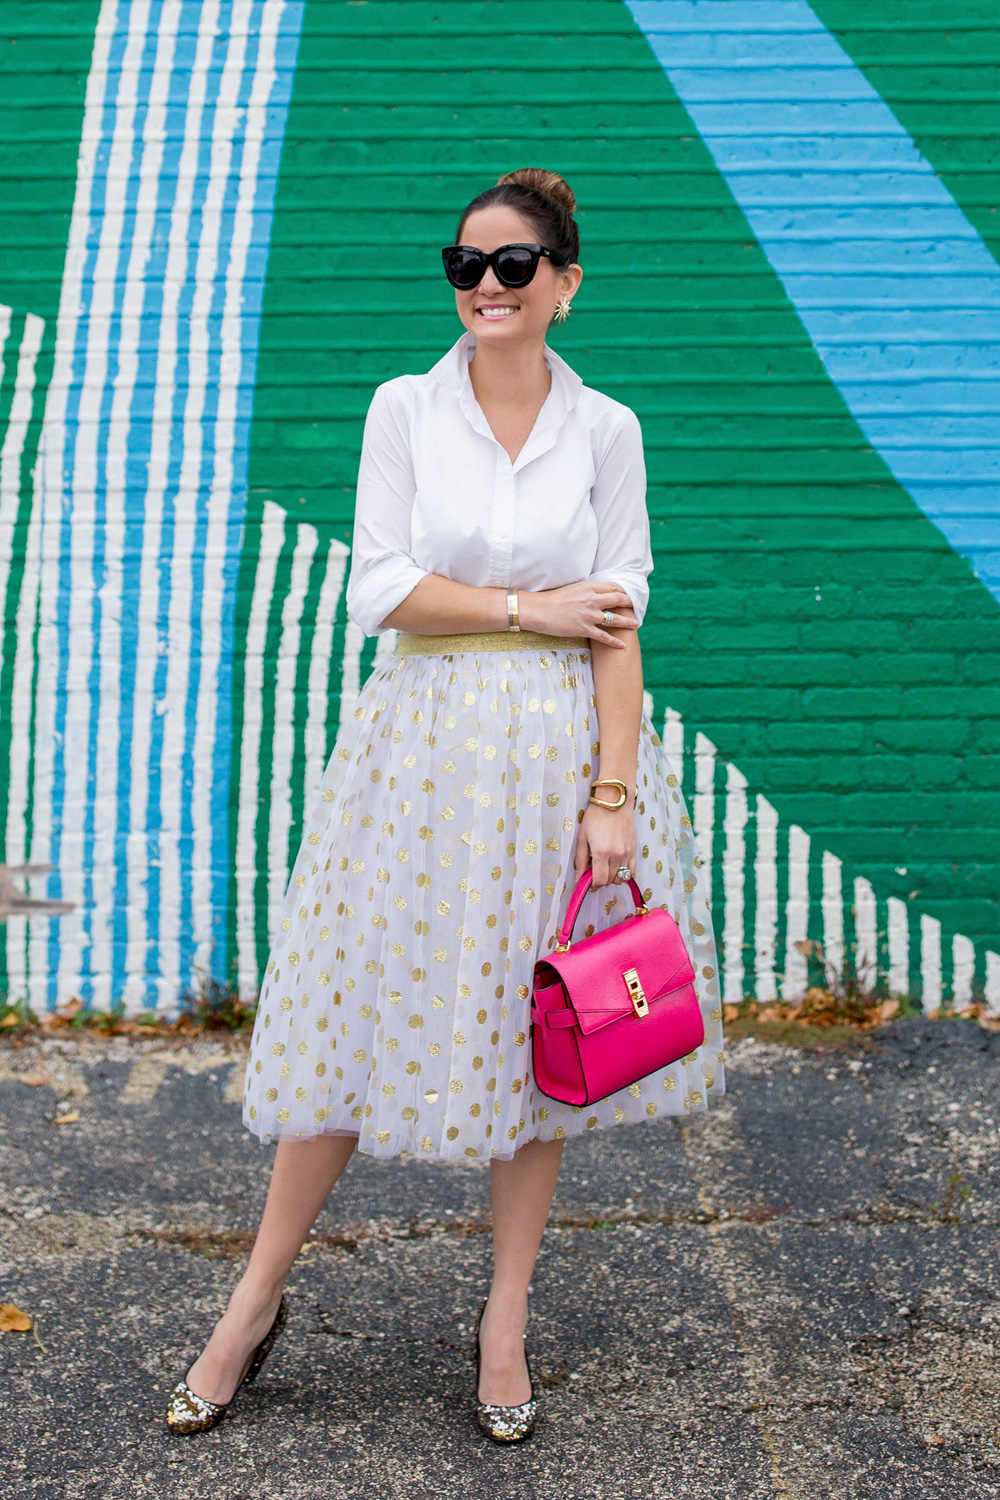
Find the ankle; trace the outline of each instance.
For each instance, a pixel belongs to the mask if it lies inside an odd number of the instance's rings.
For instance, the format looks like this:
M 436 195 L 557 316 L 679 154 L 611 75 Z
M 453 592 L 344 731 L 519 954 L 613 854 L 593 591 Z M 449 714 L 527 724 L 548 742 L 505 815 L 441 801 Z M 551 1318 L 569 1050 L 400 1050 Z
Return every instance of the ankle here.
M 251 1282 L 248 1286 L 244 1277 L 234 1290 L 226 1309 L 226 1315 L 243 1324 L 253 1324 L 268 1314 L 273 1317 L 281 1298 L 284 1282 L 263 1284 Z
M 526 1326 L 529 1312 L 527 1291 L 523 1288 L 493 1287 L 489 1292 L 484 1318 L 502 1325 L 518 1324 L 522 1327 Z

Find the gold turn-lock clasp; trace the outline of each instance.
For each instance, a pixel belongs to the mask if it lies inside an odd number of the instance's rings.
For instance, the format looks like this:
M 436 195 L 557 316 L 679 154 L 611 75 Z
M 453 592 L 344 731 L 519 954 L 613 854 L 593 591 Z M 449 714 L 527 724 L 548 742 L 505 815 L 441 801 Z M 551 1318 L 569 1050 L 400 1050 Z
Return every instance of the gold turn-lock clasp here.
M 636 1015 L 641 1019 L 649 1015 L 649 1005 L 635 967 L 622 972 L 627 985 Z

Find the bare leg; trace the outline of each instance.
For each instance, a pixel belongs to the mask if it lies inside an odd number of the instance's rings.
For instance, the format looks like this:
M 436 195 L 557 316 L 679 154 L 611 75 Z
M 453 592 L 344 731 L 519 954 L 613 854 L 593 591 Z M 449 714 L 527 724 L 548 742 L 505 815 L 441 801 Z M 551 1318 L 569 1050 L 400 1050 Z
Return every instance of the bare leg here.
M 196 1394 L 222 1405 L 232 1398 L 254 1350 L 265 1335 L 277 1311 L 285 1279 L 329 1193 L 344 1170 L 358 1140 L 354 1136 L 322 1135 L 311 1141 L 280 1140 L 277 1146 L 267 1201 L 249 1263 L 207 1345 L 188 1373 L 188 1383 Z
M 542 1142 L 534 1139 L 519 1149 L 511 1160 L 491 1162 L 491 1179 L 493 1216 L 494 1274 L 481 1329 L 481 1373 L 479 1399 L 501 1405 L 519 1405 L 530 1399 L 530 1385 L 525 1361 L 523 1336 L 527 1322 L 527 1294 L 542 1236 L 549 1215 L 562 1153 L 562 1141 Z

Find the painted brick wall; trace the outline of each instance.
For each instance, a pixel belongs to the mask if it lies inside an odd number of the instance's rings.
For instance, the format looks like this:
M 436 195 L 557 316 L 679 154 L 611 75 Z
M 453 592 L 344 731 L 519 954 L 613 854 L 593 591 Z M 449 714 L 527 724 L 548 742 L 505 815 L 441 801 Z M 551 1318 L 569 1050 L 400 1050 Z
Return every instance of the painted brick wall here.
M 552 340 L 587 381 L 637 409 L 646 435 L 656 572 L 643 653 L 655 722 L 681 760 L 725 938 L 727 996 L 805 977 L 797 937 L 862 948 L 928 1004 L 989 989 L 999 1006 L 1000 826 L 996 437 L 982 436 L 1000 401 L 986 348 L 997 311 L 998 35 L 986 0 L 629 5 L 613 0 L 489 3 L 309 0 L 300 24 L 286 7 L 269 139 L 284 144 L 256 197 L 246 284 L 264 307 L 243 321 L 232 453 L 248 479 L 233 481 L 217 591 L 191 618 L 174 766 L 159 738 L 101 782 L 100 719 L 115 712 L 103 683 L 101 566 L 93 568 L 91 695 L 77 719 L 92 762 L 61 803 L 33 761 L 25 768 L 8 859 L 53 858 L 58 873 L 32 890 L 77 902 L 72 921 L 7 924 L 10 979 L 51 1000 L 69 986 L 104 1002 L 167 1003 L 200 967 L 252 987 L 317 773 L 375 653 L 345 621 L 343 592 L 362 419 L 375 384 L 403 370 L 424 371 L 460 332 L 437 256 L 467 198 L 510 166 L 544 163 L 565 173 L 580 198 L 585 282 L 569 325 Z M 33 717 L 4 719 L 50 736 L 44 707 L 72 697 L 71 642 L 35 634 L 20 568 L 40 499 L 30 479 L 51 366 L 98 11 L 96 5 L 0 3 L 8 190 L 0 207 L 0 301 L 14 309 L 0 390 L 0 422 L 6 424 L 26 312 L 46 319 L 16 508 L 0 693 L 12 703 L 17 639 L 30 641 Z M 183 140 L 184 69 L 216 88 L 245 19 L 235 4 L 221 7 L 211 63 L 197 76 L 198 7 L 179 5 L 167 132 Z M 199 270 L 200 226 L 172 272 L 184 309 L 207 287 L 206 338 L 223 312 L 233 245 L 232 206 L 219 219 L 220 265 Z M 779 101 L 810 125 L 787 140 L 820 139 L 842 167 L 843 190 L 809 198 L 810 171 L 775 139 L 773 91 L 792 77 L 800 94 Z M 198 767 L 198 671 L 215 607 L 233 623 L 219 659 L 211 779 Z M 155 4 L 134 60 L 139 141 L 170 6 Z M 124 327 L 114 300 L 107 370 L 66 369 L 111 409 Z M 105 7 L 113 79 L 122 79 L 137 6 Z M 138 267 L 153 356 L 163 341 L 155 234 L 147 268 Z M 889 298 L 868 248 L 876 239 L 922 275 Z M 140 519 L 149 482 L 148 453 L 130 437 L 127 498 Z M 161 629 L 133 641 L 168 676 L 172 649 L 168 609 Z M 757 141 L 754 170 L 735 170 L 720 140 Z M 122 172 L 127 220 L 143 173 L 139 146 Z M 851 155 L 860 136 L 849 110 L 861 109 L 873 152 L 864 172 Z M 104 109 L 106 149 L 127 102 L 117 82 Z M 202 452 L 214 461 L 222 443 L 216 420 L 202 422 Z M 192 577 L 211 550 L 205 528 L 191 535 Z M 107 508 L 100 475 L 94 530 L 99 562 Z M 182 422 L 191 379 L 178 369 L 174 420 Z M 923 449 L 912 420 L 914 389 L 926 395 Z M 98 241 L 108 214 L 96 200 L 84 227 Z M 57 593 L 84 577 L 67 554 Z M 163 236 L 177 192 L 161 180 Z M 122 596 L 137 611 L 138 573 L 126 576 Z M 169 573 L 171 511 L 158 556 Z M 235 127 L 235 180 L 248 137 Z M 878 380 L 889 395 L 880 411 L 868 399 Z M 207 496 L 213 479 L 203 471 L 190 494 Z M 852 183 L 872 186 L 860 207 Z

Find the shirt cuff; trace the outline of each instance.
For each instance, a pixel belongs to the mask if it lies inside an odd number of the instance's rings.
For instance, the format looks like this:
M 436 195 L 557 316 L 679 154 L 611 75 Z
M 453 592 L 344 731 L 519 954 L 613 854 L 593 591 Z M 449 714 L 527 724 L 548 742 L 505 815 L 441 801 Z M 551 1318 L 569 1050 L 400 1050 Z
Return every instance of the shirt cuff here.
M 649 595 L 649 585 L 645 575 L 633 570 L 619 568 L 600 571 L 590 574 L 589 582 L 608 582 L 617 584 L 628 596 L 639 625 L 641 625 L 648 605 Z
M 410 558 L 400 553 L 383 558 L 361 578 L 356 580 L 353 575 L 349 579 L 346 604 L 348 616 L 358 625 L 366 636 L 381 635 L 391 628 L 382 623 L 412 591 L 427 573 Z

